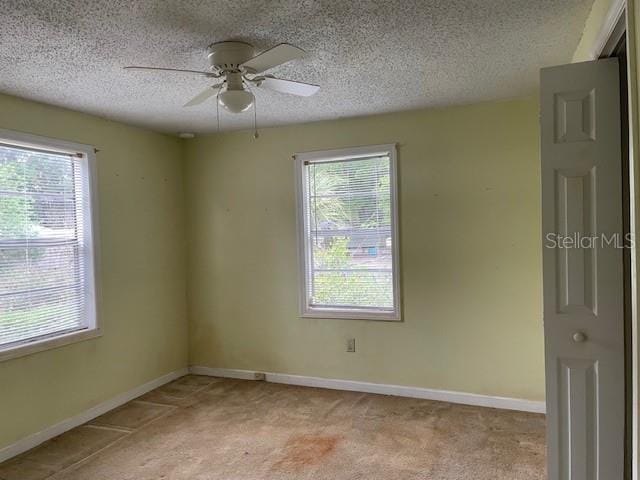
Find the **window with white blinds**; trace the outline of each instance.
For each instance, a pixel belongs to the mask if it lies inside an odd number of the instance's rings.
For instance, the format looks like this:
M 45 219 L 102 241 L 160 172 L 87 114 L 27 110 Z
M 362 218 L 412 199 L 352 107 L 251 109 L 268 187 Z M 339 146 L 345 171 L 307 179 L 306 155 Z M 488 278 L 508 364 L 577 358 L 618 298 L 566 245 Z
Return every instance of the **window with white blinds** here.
M 323 152 L 315 152 L 295 155 L 298 166 L 301 263 L 304 282 L 302 293 L 303 316 L 400 320 L 399 296 L 395 145 L 388 145 Z
M 93 259 L 89 161 L 85 153 L 60 151 L 45 144 L 40 145 L 12 144 L 10 140 L 1 139 L 0 144 L 0 352 L 59 337 L 96 328 Z

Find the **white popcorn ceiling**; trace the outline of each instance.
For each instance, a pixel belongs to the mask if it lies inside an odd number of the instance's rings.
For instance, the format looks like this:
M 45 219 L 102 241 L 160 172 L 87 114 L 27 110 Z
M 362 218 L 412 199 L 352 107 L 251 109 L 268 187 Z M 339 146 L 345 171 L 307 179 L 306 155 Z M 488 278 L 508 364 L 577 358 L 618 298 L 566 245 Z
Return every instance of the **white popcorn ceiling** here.
M 142 65 L 207 70 L 207 45 L 224 40 L 243 40 L 262 50 L 285 41 L 307 50 L 307 57 L 270 71 L 277 76 L 321 85 L 321 91 L 313 97 L 302 98 L 269 91 L 257 91 L 257 110 L 259 127 L 493 100 L 527 95 L 536 92 L 539 67 L 568 62 L 579 40 L 593 0 L 316 0 L 245 1 L 159 0 L 0 0 L 0 92 L 82 111 L 164 132 L 211 132 L 216 130 L 216 111 L 213 99 L 197 107 L 185 108 L 181 106 L 213 81 L 192 75 L 123 71 L 124 65 Z M 253 110 L 236 116 L 221 109 L 221 129 L 252 128 Z

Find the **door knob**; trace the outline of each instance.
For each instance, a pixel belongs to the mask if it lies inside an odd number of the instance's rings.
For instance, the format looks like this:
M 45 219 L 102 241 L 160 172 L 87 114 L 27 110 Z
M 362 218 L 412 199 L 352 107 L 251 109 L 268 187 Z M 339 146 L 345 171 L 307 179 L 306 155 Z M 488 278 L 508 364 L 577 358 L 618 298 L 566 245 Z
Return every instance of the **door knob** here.
M 587 340 L 587 335 L 582 332 L 574 332 L 572 336 L 573 341 L 577 343 L 581 343 Z

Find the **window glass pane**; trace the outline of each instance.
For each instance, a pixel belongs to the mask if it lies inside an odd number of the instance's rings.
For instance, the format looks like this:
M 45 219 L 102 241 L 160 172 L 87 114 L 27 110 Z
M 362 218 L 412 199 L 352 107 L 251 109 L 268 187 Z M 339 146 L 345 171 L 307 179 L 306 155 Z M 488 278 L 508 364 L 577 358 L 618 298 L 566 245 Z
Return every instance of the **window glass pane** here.
M 83 230 L 83 184 L 77 159 L 69 155 L 41 152 L 19 147 L 0 146 L 0 348 L 14 343 L 35 339 L 56 333 L 86 328 L 85 307 L 85 290 Z
M 394 309 L 393 254 L 393 240 L 391 222 L 391 167 L 388 155 L 368 158 L 309 163 L 306 167 L 307 195 L 307 247 L 310 269 L 307 280 L 311 306 L 322 307 L 368 308 L 390 310 Z

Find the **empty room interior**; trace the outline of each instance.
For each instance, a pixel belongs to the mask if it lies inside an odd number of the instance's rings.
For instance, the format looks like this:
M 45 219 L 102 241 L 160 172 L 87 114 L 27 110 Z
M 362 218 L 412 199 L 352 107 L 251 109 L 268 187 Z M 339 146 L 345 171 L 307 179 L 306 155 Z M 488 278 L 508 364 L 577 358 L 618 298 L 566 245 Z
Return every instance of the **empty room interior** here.
M 638 259 L 634 236 L 640 200 L 638 45 L 640 18 L 635 0 L 217 1 L 0 0 L 0 480 L 241 480 L 245 479 L 542 480 L 638 480 Z

